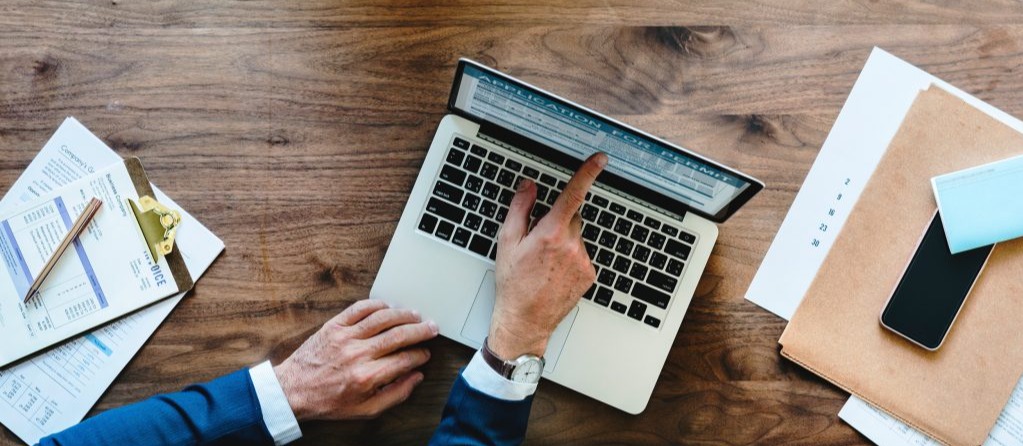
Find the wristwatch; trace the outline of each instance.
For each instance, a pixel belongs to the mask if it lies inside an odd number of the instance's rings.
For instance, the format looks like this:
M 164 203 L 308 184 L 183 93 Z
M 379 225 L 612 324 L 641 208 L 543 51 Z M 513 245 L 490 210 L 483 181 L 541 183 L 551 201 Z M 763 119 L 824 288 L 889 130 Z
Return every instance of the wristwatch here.
M 521 356 L 511 361 L 505 360 L 497 356 L 489 347 L 487 338 L 484 342 L 481 351 L 483 357 L 486 363 L 501 376 L 514 382 L 530 384 L 535 384 L 539 382 L 542 373 L 545 365 L 545 361 L 543 357 L 527 354 Z

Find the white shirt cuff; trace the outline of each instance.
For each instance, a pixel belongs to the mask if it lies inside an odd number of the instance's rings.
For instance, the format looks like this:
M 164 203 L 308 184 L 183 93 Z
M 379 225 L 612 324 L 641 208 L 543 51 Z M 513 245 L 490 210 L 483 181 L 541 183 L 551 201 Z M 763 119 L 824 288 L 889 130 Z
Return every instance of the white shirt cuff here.
M 262 414 L 265 425 L 277 446 L 284 445 L 302 437 L 302 432 L 281 385 L 269 361 L 265 361 L 249 370 L 250 374 Z
M 537 388 L 537 384 L 531 384 L 515 382 L 502 376 L 487 364 L 480 351 L 477 351 L 462 373 L 463 377 L 473 389 L 479 391 L 496 398 L 513 401 L 521 401 L 534 394 Z

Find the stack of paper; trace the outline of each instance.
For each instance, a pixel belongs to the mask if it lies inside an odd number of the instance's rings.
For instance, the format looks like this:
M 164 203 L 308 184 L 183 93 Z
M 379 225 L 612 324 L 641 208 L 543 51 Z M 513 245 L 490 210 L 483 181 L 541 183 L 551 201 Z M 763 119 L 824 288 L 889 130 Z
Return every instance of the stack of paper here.
M 895 134 L 918 93 L 933 83 L 1016 130 L 1023 133 L 1023 122 L 1012 117 L 876 47 L 868 60 L 771 246 L 745 297 L 786 319 L 790 318 L 804 296 L 852 208 Z M 932 440 L 852 397 L 839 415 L 880 445 L 919 445 Z M 1017 386 L 1012 398 L 1006 406 L 989 438 L 989 444 L 1023 444 L 1023 400 L 1021 387 Z
M 67 428 L 80 421 L 186 293 L 181 293 L 51 349 L 0 371 L 0 422 L 28 444 L 35 444 L 40 438 Z M 8 210 L 112 164 L 122 162 L 120 157 L 73 118 L 68 117 L 0 202 L 0 211 Z M 182 209 L 184 223 L 177 232 L 176 244 L 192 277 L 198 279 L 224 249 L 223 242 Z M 180 209 L 173 201 L 154 186 L 157 200 L 169 206 Z

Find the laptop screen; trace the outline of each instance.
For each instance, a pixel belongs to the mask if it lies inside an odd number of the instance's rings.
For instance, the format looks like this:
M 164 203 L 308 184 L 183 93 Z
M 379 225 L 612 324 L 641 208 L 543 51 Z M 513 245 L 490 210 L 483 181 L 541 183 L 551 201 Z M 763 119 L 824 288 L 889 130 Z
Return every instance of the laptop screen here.
M 720 216 L 732 202 L 751 186 L 752 182 L 727 169 L 678 148 L 671 148 L 667 145 L 615 121 L 503 75 L 468 63 L 463 63 L 452 105 L 455 109 L 542 143 L 576 159 L 584 159 L 597 151 L 604 151 L 610 158 L 607 171 L 680 202 L 706 216 Z

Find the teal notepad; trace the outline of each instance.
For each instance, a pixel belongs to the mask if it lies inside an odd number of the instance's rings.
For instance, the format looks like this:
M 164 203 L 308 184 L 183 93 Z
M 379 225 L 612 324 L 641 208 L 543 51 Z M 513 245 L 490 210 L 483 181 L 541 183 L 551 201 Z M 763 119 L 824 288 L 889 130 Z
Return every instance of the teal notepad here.
M 950 248 L 953 254 L 1023 236 L 1023 155 L 1012 158 L 934 177 L 932 185 Z

